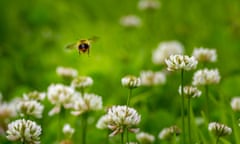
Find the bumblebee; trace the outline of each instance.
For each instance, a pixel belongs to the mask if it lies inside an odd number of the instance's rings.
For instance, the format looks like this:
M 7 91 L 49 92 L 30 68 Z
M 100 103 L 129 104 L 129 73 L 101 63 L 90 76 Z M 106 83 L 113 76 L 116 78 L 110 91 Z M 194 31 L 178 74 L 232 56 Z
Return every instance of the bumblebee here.
M 89 56 L 91 45 L 91 43 L 96 41 L 98 38 L 96 37 L 91 37 L 93 38 L 85 39 L 81 39 L 78 41 L 74 43 L 67 45 L 66 48 L 69 49 L 77 48 L 79 52 L 79 54 L 84 53 L 86 53 L 87 51 L 88 55 Z

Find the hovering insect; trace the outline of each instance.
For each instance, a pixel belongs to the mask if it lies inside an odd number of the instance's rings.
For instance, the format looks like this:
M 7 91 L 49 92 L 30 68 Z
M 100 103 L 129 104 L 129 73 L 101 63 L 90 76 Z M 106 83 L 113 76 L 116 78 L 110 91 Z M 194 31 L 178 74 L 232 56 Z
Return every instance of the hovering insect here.
M 99 37 L 91 37 L 93 38 L 85 39 L 81 39 L 74 43 L 70 44 L 65 47 L 68 49 L 72 49 L 77 48 L 79 52 L 79 54 L 84 53 L 86 53 L 87 52 L 89 56 L 91 45 L 91 43 L 96 41 L 98 38 Z

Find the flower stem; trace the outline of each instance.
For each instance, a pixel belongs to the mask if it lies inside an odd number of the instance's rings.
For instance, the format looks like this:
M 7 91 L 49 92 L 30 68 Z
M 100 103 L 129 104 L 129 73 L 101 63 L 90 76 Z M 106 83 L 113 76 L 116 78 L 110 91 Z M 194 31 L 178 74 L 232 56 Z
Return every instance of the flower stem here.
M 176 134 L 174 132 L 173 137 L 171 140 L 171 144 L 176 144 Z
M 124 130 L 121 134 L 121 144 L 124 144 Z
M 185 130 L 184 115 L 184 104 L 185 106 L 184 101 L 184 90 L 183 92 L 184 85 L 184 81 L 183 83 L 184 77 L 184 71 L 182 68 L 181 73 L 181 104 L 182 102 L 181 111 L 182 123 L 183 137 L 183 144 L 185 144 L 186 143 L 185 138 Z
M 209 89 L 208 91 L 208 85 L 205 85 L 205 89 L 206 101 L 206 113 L 208 120 L 209 118 L 209 107 L 208 109 L 209 101 L 209 97 L 208 93 Z
M 127 129 L 126 133 L 127 131 L 127 144 L 129 144 L 129 133 Z
M 218 136 L 217 135 L 216 144 L 218 144 L 220 137 Z
M 83 113 L 82 120 L 82 144 L 86 144 L 87 129 L 87 128 L 88 114 L 89 113 L 85 113 L 84 115 Z
M 107 132 L 106 135 L 106 142 L 104 143 L 109 144 L 109 133 L 110 129 L 109 129 L 105 132 Z
M 60 113 L 58 115 L 58 128 L 57 137 L 57 141 L 60 142 L 60 135 L 62 130 L 61 129 L 61 110 Z
M 238 126 L 236 120 L 235 114 L 233 110 L 231 116 L 232 116 L 233 130 L 235 131 L 234 134 L 235 139 L 235 143 L 240 143 L 239 135 Z
M 126 112 L 126 118 L 128 114 L 128 108 L 130 104 L 130 98 L 132 95 L 132 89 L 130 87 L 129 92 L 129 94 L 127 100 L 127 105 L 126 109 L 127 107 Z M 129 143 L 129 133 L 127 129 L 127 143 Z M 124 128 L 124 130 L 125 130 L 125 129 Z
M 191 144 L 191 99 L 189 96 L 188 101 L 188 107 L 187 105 L 188 109 L 187 107 L 188 111 L 188 130 L 189 140 L 189 144 Z
M 127 98 L 127 108 L 130 104 L 130 97 L 132 97 L 132 89 L 130 87 L 129 92 L 129 94 Z

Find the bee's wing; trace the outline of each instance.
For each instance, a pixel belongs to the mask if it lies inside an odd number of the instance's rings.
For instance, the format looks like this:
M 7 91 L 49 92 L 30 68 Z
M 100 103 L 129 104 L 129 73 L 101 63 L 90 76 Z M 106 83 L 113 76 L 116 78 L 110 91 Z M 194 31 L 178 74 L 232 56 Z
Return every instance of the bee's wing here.
M 66 49 L 72 49 L 76 48 L 76 43 L 73 43 L 66 45 Z
M 94 36 L 88 39 L 88 40 L 92 42 L 96 42 L 99 38 L 100 37 Z

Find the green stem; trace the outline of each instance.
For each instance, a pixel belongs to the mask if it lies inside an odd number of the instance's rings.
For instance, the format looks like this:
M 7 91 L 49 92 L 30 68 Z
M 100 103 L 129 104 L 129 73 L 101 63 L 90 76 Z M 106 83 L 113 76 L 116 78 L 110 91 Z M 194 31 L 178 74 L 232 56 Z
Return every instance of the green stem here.
M 83 113 L 82 120 L 82 144 L 86 144 L 87 129 L 87 128 L 88 114 L 89 113 L 85 113 L 84 115 Z
M 121 144 L 124 144 L 124 130 L 121 134 Z
M 209 97 L 208 90 L 209 92 L 208 87 L 208 85 L 205 85 L 205 89 L 206 101 L 206 113 L 208 120 L 210 119 L 209 116 L 209 107 L 208 109 L 209 105 Z
M 182 132 L 183 136 L 183 144 L 186 144 L 185 137 L 185 130 L 184 115 L 184 104 L 185 106 L 184 101 L 184 89 L 183 91 L 184 87 L 184 81 L 183 83 L 184 77 L 184 71 L 182 68 L 181 73 L 181 104 L 182 102 L 181 111 L 182 122 L 182 126 L 183 134 Z
M 62 131 L 61 128 L 61 109 L 60 112 L 58 115 L 58 128 L 57 137 L 57 141 L 60 142 L 60 138 L 61 132 Z
M 218 136 L 217 135 L 216 144 L 218 144 L 220 137 Z
M 129 133 L 127 129 L 126 133 L 127 131 L 127 144 L 129 144 Z
M 188 118 L 188 130 L 189 140 L 189 144 L 191 144 L 191 99 L 189 96 L 188 101 L 188 107 L 187 105 L 188 109 L 187 107 L 188 111 L 188 116 L 187 114 Z
M 107 133 L 106 138 L 105 142 L 106 140 L 106 142 L 104 143 L 109 144 L 109 133 L 110 129 L 109 129 L 105 132 L 107 132 L 106 135 Z
M 130 87 L 129 92 L 129 94 L 127 99 L 127 103 L 126 116 L 127 118 L 128 112 L 128 108 L 130 104 L 130 97 L 132 97 L 132 89 Z M 126 135 L 127 133 L 127 143 L 129 143 L 129 134 L 128 129 Z M 125 129 L 124 128 L 124 130 L 125 130 Z
M 173 137 L 171 141 L 172 144 L 176 144 L 176 134 L 174 132 Z
M 233 110 L 231 115 L 232 117 L 233 131 L 235 131 L 234 134 L 235 139 L 235 143 L 240 143 L 239 136 L 238 126 L 236 120 L 235 114 Z
M 130 97 L 132 97 L 132 89 L 130 87 L 129 92 L 129 94 L 127 98 L 127 108 L 130 104 Z

